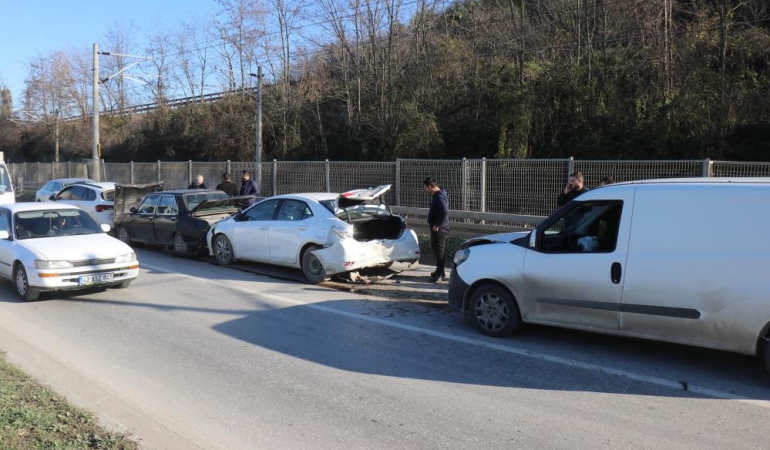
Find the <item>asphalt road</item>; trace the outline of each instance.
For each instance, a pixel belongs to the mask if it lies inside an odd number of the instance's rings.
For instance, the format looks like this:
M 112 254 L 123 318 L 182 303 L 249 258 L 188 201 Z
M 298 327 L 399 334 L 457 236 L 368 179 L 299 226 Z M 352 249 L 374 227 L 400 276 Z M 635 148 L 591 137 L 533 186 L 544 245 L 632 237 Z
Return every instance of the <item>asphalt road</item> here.
M 770 379 L 757 362 L 739 355 L 534 326 L 507 340 L 481 337 L 442 302 L 395 301 L 343 292 L 216 266 L 205 262 L 139 250 L 142 272 L 131 288 L 67 296 L 45 295 L 36 303 L 17 302 L 8 283 L 0 283 L 0 346 L 12 361 L 77 402 L 98 412 L 104 423 L 132 432 L 145 448 L 300 449 L 707 449 L 767 449 L 770 433 Z

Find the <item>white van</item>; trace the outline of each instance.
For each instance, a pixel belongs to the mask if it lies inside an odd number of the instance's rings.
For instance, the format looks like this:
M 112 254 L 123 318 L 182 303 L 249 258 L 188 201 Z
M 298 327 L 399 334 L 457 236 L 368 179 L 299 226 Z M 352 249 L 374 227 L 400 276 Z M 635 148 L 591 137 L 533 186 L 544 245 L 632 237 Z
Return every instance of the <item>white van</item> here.
M 3 152 L 0 152 L 0 204 L 6 204 L 15 203 L 15 195 L 11 178 L 9 171 L 4 161 Z
M 499 234 L 468 240 L 455 255 L 455 268 L 450 278 L 449 305 L 464 312 L 482 333 L 492 336 L 505 336 L 517 330 L 523 321 L 705 347 L 763 357 L 770 372 L 770 289 L 770 179 L 703 179 L 653 180 L 616 184 L 591 190 L 563 207 L 530 232 Z

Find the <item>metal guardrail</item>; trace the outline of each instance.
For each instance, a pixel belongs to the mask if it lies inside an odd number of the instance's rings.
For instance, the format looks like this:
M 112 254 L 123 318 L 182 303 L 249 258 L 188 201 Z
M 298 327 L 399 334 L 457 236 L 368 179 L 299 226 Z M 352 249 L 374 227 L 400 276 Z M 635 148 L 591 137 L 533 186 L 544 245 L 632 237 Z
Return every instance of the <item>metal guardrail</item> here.
M 543 216 L 524 215 L 497 213 L 484 213 L 471 211 L 449 210 L 451 234 L 455 236 L 471 236 L 504 232 L 521 231 L 531 229 L 541 223 L 547 217 Z M 429 210 L 426 208 L 404 207 L 391 206 L 393 212 L 405 218 L 409 226 L 419 232 L 429 233 L 427 222 L 425 223 Z M 415 220 L 417 218 L 422 220 Z

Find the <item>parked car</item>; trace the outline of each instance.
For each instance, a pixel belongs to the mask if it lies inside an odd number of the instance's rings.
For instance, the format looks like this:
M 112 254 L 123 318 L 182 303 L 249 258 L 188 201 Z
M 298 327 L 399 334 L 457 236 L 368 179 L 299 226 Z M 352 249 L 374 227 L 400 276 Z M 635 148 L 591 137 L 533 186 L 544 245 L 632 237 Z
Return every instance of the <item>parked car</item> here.
M 87 213 L 73 206 L 55 203 L 19 203 L 0 206 L 0 276 L 11 280 L 19 297 L 27 301 L 36 300 L 42 291 L 78 290 L 96 286 L 126 288 L 138 275 L 139 264 L 131 248 L 106 234 L 110 226 L 97 224 Z
M 0 152 L 0 204 L 4 204 L 15 203 L 16 195 L 9 171 L 3 159 L 3 152 Z
M 88 213 L 97 223 L 113 226 L 115 183 L 111 182 L 78 182 L 66 187 L 57 194 L 49 197 L 50 200 L 59 203 L 72 205 L 77 207 Z
M 222 191 L 214 190 L 187 189 L 179 190 L 154 192 L 143 198 L 136 207 L 130 207 L 129 211 L 119 214 L 115 220 L 117 238 L 126 244 L 139 243 L 172 247 L 175 252 L 186 253 L 204 248 L 206 244 L 206 235 L 210 225 L 239 211 L 241 202 L 248 197 L 230 197 Z M 121 186 L 121 197 L 125 188 Z
M 62 189 L 75 183 L 95 183 L 95 180 L 87 178 L 62 178 L 58 179 L 53 179 L 47 183 L 36 192 L 35 199 L 38 202 L 49 201 L 50 197 L 59 193 Z
M 415 231 L 407 229 L 405 220 L 393 213 L 387 205 L 373 203 L 391 188 L 389 184 L 371 189 L 363 189 L 342 194 L 318 193 L 283 195 L 268 198 L 237 214 L 214 225 L 208 234 L 209 251 L 220 264 L 227 265 L 237 259 L 301 268 L 310 283 L 319 283 L 331 275 L 355 272 L 365 268 L 401 262 L 413 263 L 419 259 L 419 247 Z
M 714 178 L 640 181 L 601 187 L 581 195 L 529 232 L 486 236 L 467 241 L 454 257 L 455 269 L 450 276 L 449 305 L 467 315 L 480 332 L 492 336 L 506 336 L 517 330 L 523 322 L 546 324 L 718 349 L 763 357 L 770 371 L 770 277 L 770 240 L 766 239 L 766 227 L 770 220 L 770 178 L 760 179 Z

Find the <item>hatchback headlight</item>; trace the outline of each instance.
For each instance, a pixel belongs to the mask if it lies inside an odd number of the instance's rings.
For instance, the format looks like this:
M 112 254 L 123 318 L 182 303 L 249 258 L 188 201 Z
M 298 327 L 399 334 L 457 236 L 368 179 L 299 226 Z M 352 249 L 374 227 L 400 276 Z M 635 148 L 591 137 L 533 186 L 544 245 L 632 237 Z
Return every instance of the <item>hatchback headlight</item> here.
M 470 249 L 465 248 L 467 249 L 462 249 L 456 252 L 454 258 L 454 262 L 455 266 L 458 266 L 468 259 L 470 253 Z
M 132 252 L 132 253 L 121 255 L 117 257 L 116 256 L 115 263 L 125 263 L 132 262 L 136 260 L 136 254 Z
M 64 269 L 72 268 L 73 266 L 71 262 L 67 261 L 62 261 L 40 260 L 35 260 L 34 264 L 37 269 L 45 270 Z
M 353 229 L 351 228 L 342 227 L 338 226 L 334 226 L 332 229 L 333 232 L 343 239 L 353 239 Z

